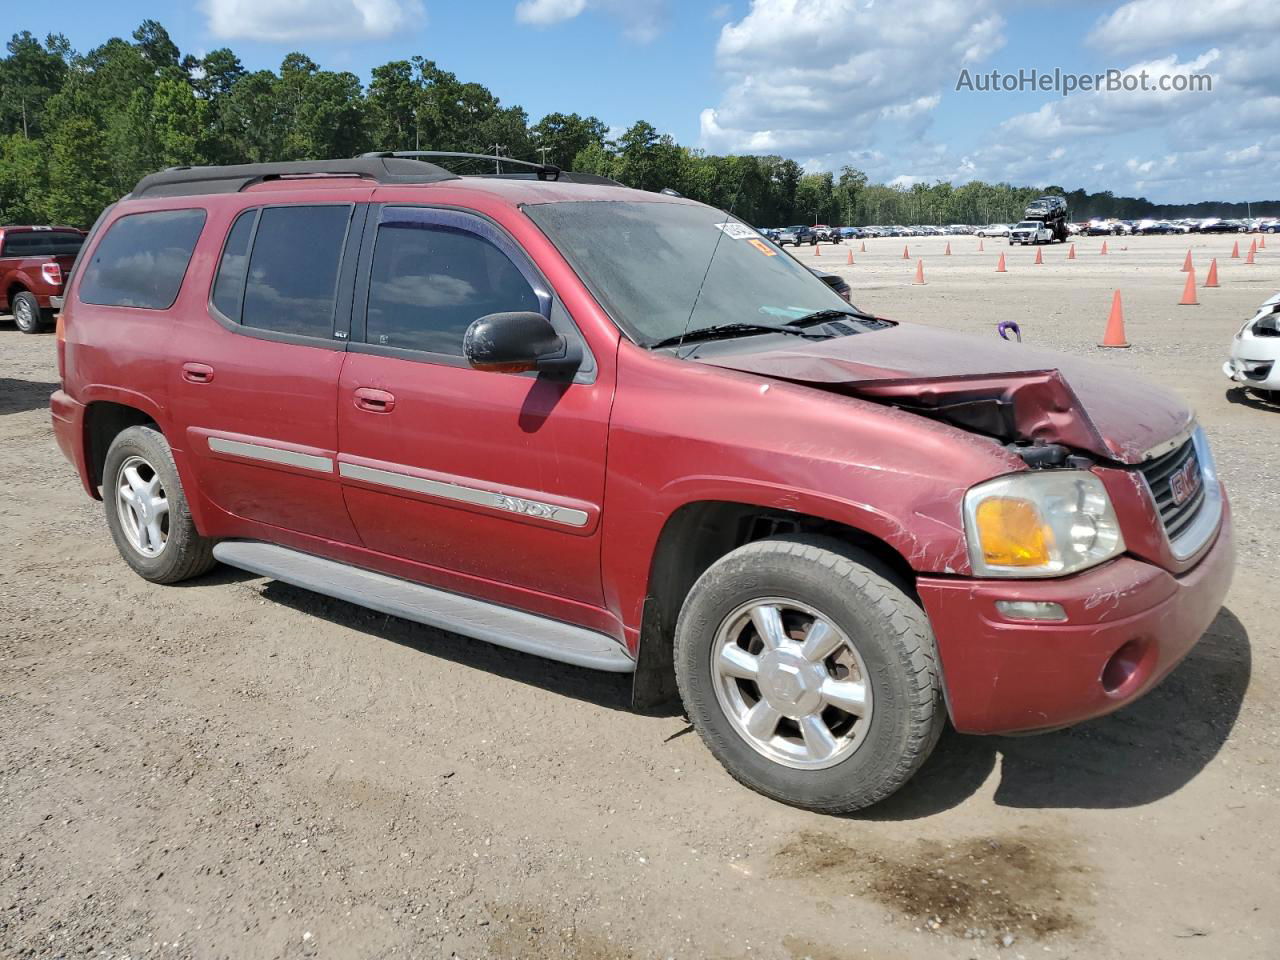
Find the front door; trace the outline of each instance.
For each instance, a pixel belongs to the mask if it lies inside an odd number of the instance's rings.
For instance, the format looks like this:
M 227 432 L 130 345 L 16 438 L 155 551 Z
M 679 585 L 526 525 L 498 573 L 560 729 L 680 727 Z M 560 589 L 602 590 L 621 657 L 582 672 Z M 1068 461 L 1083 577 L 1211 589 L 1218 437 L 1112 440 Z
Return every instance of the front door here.
M 491 312 L 542 311 L 565 336 L 582 339 L 546 281 L 511 238 L 486 218 L 441 209 L 387 206 L 371 208 L 362 251 L 350 343 L 338 389 L 339 470 L 349 511 L 365 547 L 436 568 L 438 584 L 536 609 L 546 603 L 523 602 L 527 593 L 600 606 L 599 534 L 612 384 L 600 382 L 591 353 L 572 383 L 539 376 L 474 371 L 463 360 L 463 334 L 472 321 Z

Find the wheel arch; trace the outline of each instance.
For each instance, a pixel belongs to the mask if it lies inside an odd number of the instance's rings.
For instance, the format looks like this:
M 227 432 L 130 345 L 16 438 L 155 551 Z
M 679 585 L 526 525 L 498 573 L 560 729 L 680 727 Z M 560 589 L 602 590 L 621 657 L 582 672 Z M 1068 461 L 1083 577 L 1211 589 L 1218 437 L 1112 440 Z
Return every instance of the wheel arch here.
M 124 430 L 134 426 L 150 425 L 163 434 L 155 409 L 148 403 L 136 403 L 123 402 L 119 399 L 97 399 L 88 403 L 84 412 L 83 438 L 86 468 L 90 485 L 100 499 L 106 453 L 115 438 Z
M 642 612 L 632 695 L 633 708 L 649 711 L 676 699 L 673 651 L 676 623 L 684 601 L 696 580 L 717 561 L 742 545 L 777 535 L 801 533 L 825 536 L 859 548 L 883 562 L 914 596 L 915 572 L 903 554 L 871 530 L 813 512 L 803 512 L 744 501 L 710 499 L 685 502 L 669 514 L 664 522 L 651 555 Z

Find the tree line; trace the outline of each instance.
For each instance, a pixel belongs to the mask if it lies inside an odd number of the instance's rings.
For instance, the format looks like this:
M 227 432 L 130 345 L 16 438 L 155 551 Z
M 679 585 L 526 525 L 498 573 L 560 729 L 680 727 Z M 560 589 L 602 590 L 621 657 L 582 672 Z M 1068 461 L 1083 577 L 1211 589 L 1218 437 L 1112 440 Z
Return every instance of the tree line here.
M 1145 199 L 1076 190 L 973 181 L 957 186 L 945 181 L 907 186 L 870 183 L 865 173 L 848 165 L 838 172 L 807 173 L 796 161 L 779 156 L 715 155 L 679 144 L 643 120 L 613 138 L 599 117 L 553 112 L 533 123 L 520 105 L 505 105 L 483 84 L 463 81 L 423 56 L 376 66 L 366 86 L 354 73 L 325 70 L 303 53 L 289 53 L 276 71 L 249 71 L 230 48 L 218 48 L 201 57 L 181 53 L 162 24 L 148 18 L 127 39 L 113 38 L 84 54 L 74 51 L 64 36 L 52 33 L 42 41 L 26 31 L 13 35 L 0 62 L 0 223 L 60 223 L 85 227 L 146 174 L 170 166 L 349 157 L 368 150 L 425 149 L 497 154 L 606 175 L 630 186 L 652 190 L 669 188 L 763 226 L 824 222 L 837 225 L 982 223 L 1017 220 L 1028 201 L 1048 191 L 1066 195 L 1073 218 L 1116 217 L 1244 216 L 1245 204 L 1155 205 Z M 1280 213 L 1280 202 L 1252 204 L 1254 215 Z

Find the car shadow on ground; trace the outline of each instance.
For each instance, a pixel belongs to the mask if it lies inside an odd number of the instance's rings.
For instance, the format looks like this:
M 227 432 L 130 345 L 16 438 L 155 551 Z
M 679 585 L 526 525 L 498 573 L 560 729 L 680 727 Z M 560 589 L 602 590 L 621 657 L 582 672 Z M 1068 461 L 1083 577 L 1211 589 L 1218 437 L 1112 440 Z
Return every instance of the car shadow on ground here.
M 35 409 L 47 408 L 49 404 L 49 396 L 61 386 L 55 382 L 32 381 L 5 377 L 0 377 L 0 415 L 24 412 Z
M 1280 412 L 1280 391 L 1272 394 L 1273 399 L 1268 398 L 1244 387 L 1234 387 L 1227 390 L 1225 394 L 1229 403 L 1246 406 L 1258 410 L 1273 412 Z
M 310 616 L 317 616 L 339 626 L 364 633 L 510 680 L 531 685 L 552 693 L 581 700 L 612 710 L 630 711 L 631 675 L 609 673 L 577 667 L 501 647 L 374 611 L 273 580 L 261 591 L 264 599 L 282 604 Z M 668 715 L 680 715 L 677 706 Z
M 1026 737 L 964 736 L 948 728 L 930 759 L 902 790 L 879 805 L 854 816 L 870 820 L 911 820 L 934 815 L 961 804 L 984 785 L 999 763 L 999 781 L 993 798 L 998 805 L 1019 808 L 1069 808 L 1102 809 L 1140 806 L 1172 794 L 1192 780 L 1219 752 L 1235 725 L 1251 674 L 1251 650 L 1247 629 L 1231 611 L 1224 607 L 1187 659 L 1153 691 L 1117 713 L 1061 731 Z

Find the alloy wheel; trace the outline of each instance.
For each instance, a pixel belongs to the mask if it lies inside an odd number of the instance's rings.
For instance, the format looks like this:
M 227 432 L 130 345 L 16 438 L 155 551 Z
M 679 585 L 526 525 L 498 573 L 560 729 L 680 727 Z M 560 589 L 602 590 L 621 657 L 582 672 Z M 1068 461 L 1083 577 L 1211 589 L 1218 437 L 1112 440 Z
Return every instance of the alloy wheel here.
M 712 645 L 711 664 L 717 700 L 736 732 L 757 752 L 780 764 L 799 769 L 823 769 L 839 763 L 858 749 L 867 734 L 872 716 L 872 693 L 865 663 L 850 637 L 827 616 L 804 603 L 772 596 L 741 605 L 723 620 Z
M 167 544 L 169 529 L 169 503 L 159 475 L 150 463 L 138 456 L 130 456 L 121 465 L 116 476 L 116 508 L 121 527 L 132 548 L 142 556 L 152 558 L 159 556 Z

